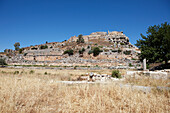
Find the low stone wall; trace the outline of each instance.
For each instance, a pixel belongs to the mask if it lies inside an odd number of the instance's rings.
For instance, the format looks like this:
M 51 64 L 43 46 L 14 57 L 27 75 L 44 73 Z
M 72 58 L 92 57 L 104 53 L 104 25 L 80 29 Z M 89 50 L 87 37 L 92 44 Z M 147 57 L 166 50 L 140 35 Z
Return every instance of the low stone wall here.
M 139 78 L 143 76 L 147 76 L 152 78 L 155 79 L 169 79 L 170 75 L 170 71 L 168 70 L 162 70 L 160 71 L 127 71 L 126 77 L 132 77 Z

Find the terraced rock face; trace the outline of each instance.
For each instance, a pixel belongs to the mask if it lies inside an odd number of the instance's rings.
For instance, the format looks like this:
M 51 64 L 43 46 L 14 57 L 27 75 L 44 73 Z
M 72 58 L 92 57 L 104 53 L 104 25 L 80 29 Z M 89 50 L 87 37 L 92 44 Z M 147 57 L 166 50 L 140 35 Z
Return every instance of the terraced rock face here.
M 89 66 L 87 65 L 112 66 L 120 66 L 141 67 L 141 64 L 137 56 L 140 51 L 137 47 L 133 46 L 129 41 L 129 38 L 122 32 L 115 31 L 111 32 L 106 33 L 108 32 L 96 32 L 92 33 L 89 35 L 83 36 L 84 42 L 85 43 L 77 43 L 78 37 L 74 36 L 67 40 L 68 41 L 58 42 L 54 42 L 23 48 L 23 54 L 20 55 L 20 61 L 18 57 L 18 55 L 13 55 L 12 58 L 7 59 L 8 63 L 13 63 L 14 59 L 18 59 L 18 60 L 15 60 L 15 63 L 19 62 L 33 64 L 31 63 L 37 64 L 46 63 L 50 65 L 50 64 L 57 65 L 84 65 Z M 97 47 L 100 51 L 99 55 L 93 55 L 93 49 Z M 68 50 L 73 50 L 73 53 L 69 55 L 67 54 L 63 54 Z

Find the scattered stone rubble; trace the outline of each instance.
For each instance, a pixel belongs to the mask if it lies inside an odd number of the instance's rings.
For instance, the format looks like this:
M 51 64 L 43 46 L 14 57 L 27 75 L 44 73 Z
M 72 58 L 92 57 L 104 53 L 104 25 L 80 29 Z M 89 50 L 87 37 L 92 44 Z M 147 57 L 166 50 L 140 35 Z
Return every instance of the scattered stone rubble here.
M 89 73 L 86 73 L 86 75 L 80 76 L 78 79 L 78 81 L 85 81 L 92 82 L 105 81 L 105 82 L 108 81 L 112 81 L 115 80 L 113 81 L 118 80 L 122 80 L 124 79 L 120 79 L 111 77 L 111 75 L 105 74 Z

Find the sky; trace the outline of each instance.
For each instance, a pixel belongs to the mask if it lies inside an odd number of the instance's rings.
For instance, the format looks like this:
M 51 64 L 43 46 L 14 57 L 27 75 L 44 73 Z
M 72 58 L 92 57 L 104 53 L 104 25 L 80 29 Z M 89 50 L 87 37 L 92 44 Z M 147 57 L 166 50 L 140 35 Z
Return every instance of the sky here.
M 66 40 L 75 35 L 78 36 L 79 34 L 88 35 L 94 32 L 105 31 L 103 32 L 112 31 L 123 31 L 126 36 L 129 37 L 131 43 L 135 44 L 137 40 L 141 38 L 140 33 L 146 35 L 147 28 L 150 26 L 157 25 L 166 22 L 170 23 L 170 0 L 0 0 L 0 50 L 1 52 L 7 49 L 14 49 L 14 42 L 20 42 L 21 46 L 19 47 L 27 47 L 31 45 L 36 45 L 44 43 L 47 41 L 50 42 L 60 42 Z

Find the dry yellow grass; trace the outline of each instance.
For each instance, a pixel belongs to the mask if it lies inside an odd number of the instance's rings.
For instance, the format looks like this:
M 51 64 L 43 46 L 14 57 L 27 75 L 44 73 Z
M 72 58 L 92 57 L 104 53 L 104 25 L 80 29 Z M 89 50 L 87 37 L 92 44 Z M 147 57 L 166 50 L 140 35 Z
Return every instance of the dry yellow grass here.
M 33 74 L 29 74 L 30 70 L 23 70 L 25 74 L 12 74 L 17 69 L 1 69 L 0 78 L 0 113 L 19 113 L 28 112 L 32 113 L 37 112 L 45 113 L 52 112 L 50 113 L 59 112 L 67 113 L 72 112 L 86 112 L 99 113 L 103 112 L 104 113 L 111 112 L 115 113 L 122 112 L 128 113 L 129 112 L 135 113 L 140 112 L 146 113 L 145 112 L 151 113 L 149 112 L 162 113 L 160 112 L 169 113 L 169 106 L 170 102 L 169 97 L 170 96 L 169 92 L 159 92 L 157 91 L 149 93 L 146 93 L 135 90 L 131 90 L 127 88 L 121 88 L 114 83 L 110 84 L 81 84 L 69 85 L 55 82 L 51 83 L 50 82 L 51 79 L 55 79 L 57 75 L 51 77 L 52 74 L 56 74 L 51 71 L 49 75 L 44 75 L 44 71 L 43 73 L 42 70 L 38 70 Z M 77 71 L 80 72 L 82 71 Z
M 129 77 L 125 79 L 124 83 L 129 83 L 133 85 L 145 86 L 158 87 L 156 86 L 166 87 L 170 87 L 170 79 L 154 79 L 150 77 L 142 76 L 139 78 Z

